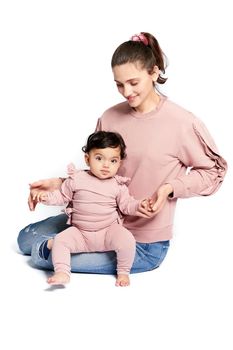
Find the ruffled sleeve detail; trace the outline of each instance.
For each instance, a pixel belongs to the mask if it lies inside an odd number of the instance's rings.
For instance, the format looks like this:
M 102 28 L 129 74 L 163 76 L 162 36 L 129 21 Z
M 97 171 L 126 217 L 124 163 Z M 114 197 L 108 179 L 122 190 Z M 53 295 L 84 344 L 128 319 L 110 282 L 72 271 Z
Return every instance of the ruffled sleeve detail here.
M 206 196 L 213 194 L 219 189 L 224 179 L 227 169 L 227 163 L 223 157 L 220 154 L 213 139 L 203 123 L 197 118 L 193 118 L 191 125 L 183 133 L 181 137 L 182 145 L 178 156 L 179 160 L 185 167 L 190 168 L 188 174 L 180 176 L 175 179 L 166 182 L 172 185 L 174 191 L 171 198 L 186 198 L 199 195 Z
M 71 164 L 68 164 L 67 168 L 67 172 L 68 176 L 72 179 L 74 179 L 76 174 L 80 172 L 80 170 L 77 170 L 74 164 L 73 163 L 69 163 Z
M 118 184 L 123 185 L 124 185 L 128 186 L 131 180 L 131 179 L 127 177 L 123 177 L 118 175 L 115 175 L 114 177 Z
M 224 177 L 227 170 L 227 163 L 223 157 L 220 154 L 211 136 L 210 136 L 208 131 L 204 125 L 205 124 L 199 124 L 198 128 L 194 123 L 193 127 L 196 134 L 199 139 L 199 140 L 202 145 L 205 152 L 207 156 L 215 162 L 215 166 L 219 174 L 219 178 L 223 178 Z

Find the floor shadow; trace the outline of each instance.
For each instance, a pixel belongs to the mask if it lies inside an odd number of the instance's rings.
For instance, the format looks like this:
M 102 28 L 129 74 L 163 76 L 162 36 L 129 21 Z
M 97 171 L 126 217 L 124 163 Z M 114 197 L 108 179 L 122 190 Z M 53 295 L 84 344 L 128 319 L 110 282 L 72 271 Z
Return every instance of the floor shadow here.
M 10 245 L 11 249 L 12 250 L 16 253 L 20 255 L 26 255 L 28 254 L 23 254 L 20 250 L 17 244 L 18 243 L 13 243 Z
M 47 292 L 52 292 L 56 290 L 64 289 L 67 288 L 63 285 L 52 285 L 48 287 L 43 290 Z

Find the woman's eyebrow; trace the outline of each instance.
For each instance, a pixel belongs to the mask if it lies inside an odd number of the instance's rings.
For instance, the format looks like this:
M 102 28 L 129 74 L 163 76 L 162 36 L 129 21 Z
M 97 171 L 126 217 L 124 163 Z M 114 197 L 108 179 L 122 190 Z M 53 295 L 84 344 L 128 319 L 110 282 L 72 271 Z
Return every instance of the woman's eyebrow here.
M 129 82 L 140 79 L 136 77 L 134 78 L 129 79 L 125 82 Z M 120 83 L 122 82 L 116 80 L 115 78 L 114 80 L 115 82 Z

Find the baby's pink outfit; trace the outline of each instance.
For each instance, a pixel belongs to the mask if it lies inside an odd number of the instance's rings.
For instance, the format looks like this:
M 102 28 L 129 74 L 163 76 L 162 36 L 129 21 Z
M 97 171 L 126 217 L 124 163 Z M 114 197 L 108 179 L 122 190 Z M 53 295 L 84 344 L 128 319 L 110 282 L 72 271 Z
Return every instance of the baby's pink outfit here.
M 135 255 L 135 240 L 131 232 L 122 226 L 121 221 L 121 213 L 128 215 L 136 215 L 137 210 L 141 201 L 133 198 L 129 193 L 127 185 L 131 179 L 117 175 L 112 178 L 102 180 L 96 177 L 89 172 L 82 170 L 78 172 L 71 163 L 68 169 L 69 176 L 63 183 L 61 189 L 48 193 L 48 199 L 42 203 L 49 205 L 60 205 L 69 204 L 65 211 L 69 217 L 68 222 L 72 226 L 55 236 L 53 244 L 52 257 L 55 272 L 61 271 L 70 274 L 70 253 L 116 251 L 117 257 L 117 274 L 129 274 Z

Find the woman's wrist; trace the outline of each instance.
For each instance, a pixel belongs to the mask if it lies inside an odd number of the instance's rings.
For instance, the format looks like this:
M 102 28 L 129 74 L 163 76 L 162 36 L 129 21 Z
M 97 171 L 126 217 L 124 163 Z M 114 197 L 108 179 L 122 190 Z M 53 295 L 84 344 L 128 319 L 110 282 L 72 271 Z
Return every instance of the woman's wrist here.
M 170 198 L 174 196 L 173 195 L 174 190 L 171 184 L 168 183 L 163 186 L 166 186 L 166 190 L 165 188 L 168 197 Z

